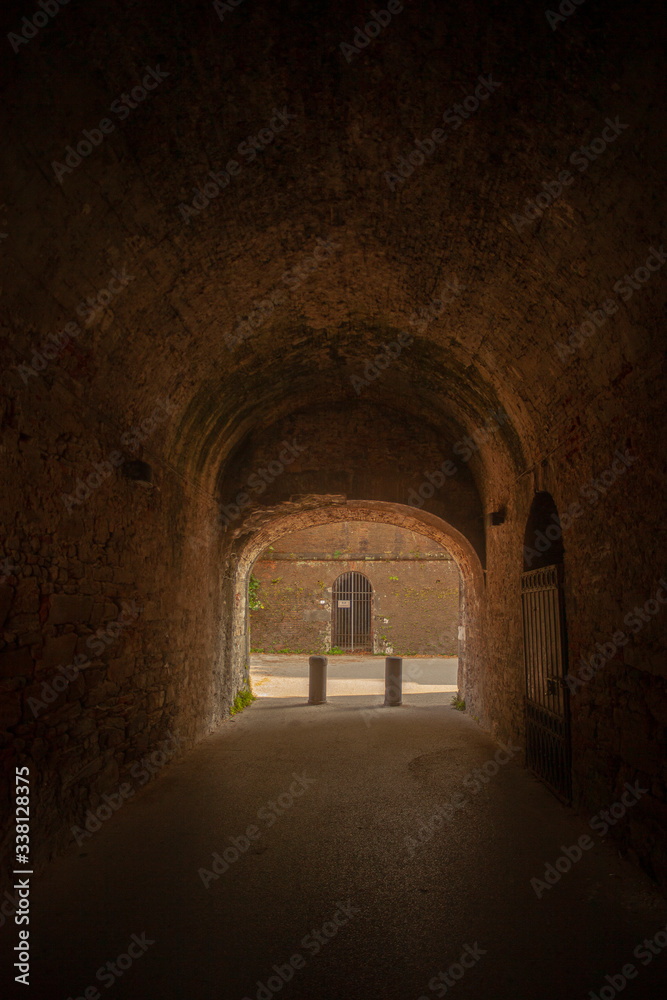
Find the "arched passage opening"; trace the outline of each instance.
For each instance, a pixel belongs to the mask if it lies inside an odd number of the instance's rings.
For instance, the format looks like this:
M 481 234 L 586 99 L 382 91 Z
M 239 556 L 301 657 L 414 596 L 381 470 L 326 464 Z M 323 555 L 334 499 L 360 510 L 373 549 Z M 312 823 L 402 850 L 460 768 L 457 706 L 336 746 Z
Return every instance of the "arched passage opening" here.
M 523 558 L 523 571 L 539 569 L 546 566 L 563 564 L 564 552 L 561 524 L 556 504 L 550 493 L 540 489 L 535 495 L 529 513 L 524 537 Z
M 460 582 L 458 567 L 450 552 L 433 539 L 393 524 L 346 519 L 281 534 L 259 555 L 252 568 L 248 588 L 250 643 L 250 671 L 253 694 L 263 698 L 305 698 L 308 693 L 308 664 L 311 654 L 328 656 L 328 697 L 382 696 L 386 656 L 399 656 L 403 662 L 403 695 L 440 695 L 447 701 L 457 689 Z
M 311 497 L 292 503 L 285 503 L 274 509 L 269 518 L 264 517 L 255 530 L 239 538 L 232 557 L 233 571 L 229 578 L 233 588 L 229 596 L 234 618 L 227 658 L 228 668 L 235 691 L 248 684 L 250 663 L 248 585 L 253 566 L 259 555 L 275 540 L 295 529 L 344 521 L 363 521 L 381 524 L 391 524 L 411 530 L 437 542 L 451 553 L 460 574 L 460 607 L 458 687 L 461 697 L 465 697 L 467 671 L 470 665 L 481 665 L 482 657 L 479 617 L 484 598 L 483 572 L 479 558 L 473 546 L 458 530 L 431 513 L 404 505 L 375 501 L 349 501 L 339 497 Z

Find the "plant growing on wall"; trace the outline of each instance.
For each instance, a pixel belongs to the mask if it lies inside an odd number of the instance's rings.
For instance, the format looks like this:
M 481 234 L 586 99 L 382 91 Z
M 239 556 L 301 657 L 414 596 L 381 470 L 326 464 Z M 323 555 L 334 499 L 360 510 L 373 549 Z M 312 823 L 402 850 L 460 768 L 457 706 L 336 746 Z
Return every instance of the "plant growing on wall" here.
M 239 713 L 256 699 L 256 697 L 252 692 L 249 684 L 238 692 L 230 709 L 230 715 L 234 715 Z
M 264 606 L 259 599 L 258 592 L 261 585 L 259 580 L 252 575 L 251 574 L 248 586 L 248 596 L 249 608 L 252 610 L 264 609 Z

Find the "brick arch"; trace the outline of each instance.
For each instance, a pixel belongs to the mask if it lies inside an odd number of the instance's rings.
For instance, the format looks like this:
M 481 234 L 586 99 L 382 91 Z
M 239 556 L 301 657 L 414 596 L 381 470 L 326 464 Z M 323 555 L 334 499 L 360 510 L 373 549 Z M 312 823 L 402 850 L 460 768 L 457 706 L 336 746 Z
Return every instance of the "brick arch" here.
M 273 541 L 293 531 L 339 521 L 359 521 L 394 525 L 420 534 L 439 544 L 450 552 L 459 570 L 461 582 L 461 621 L 464 631 L 459 643 L 459 688 L 465 697 L 468 674 L 477 675 L 482 668 L 483 652 L 483 633 L 479 623 L 485 602 L 485 575 L 478 555 L 470 541 L 454 527 L 431 513 L 404 505 L 377 501 L 349 501 L 341 497 L 314 496 L 275 508 L 256 531 L 239 540 L 231 555 L 233 588 L 230 601 L 234 616 L 227 656 L 232 683 L 238 686 L 246 682 L 249 662 L 247 584 L 254 562 Z

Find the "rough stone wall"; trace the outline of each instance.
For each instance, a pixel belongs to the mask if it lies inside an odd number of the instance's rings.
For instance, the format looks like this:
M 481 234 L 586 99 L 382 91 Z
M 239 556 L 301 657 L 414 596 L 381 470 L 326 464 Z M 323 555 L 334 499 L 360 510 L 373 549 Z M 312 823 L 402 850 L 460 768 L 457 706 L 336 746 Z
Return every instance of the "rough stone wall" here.
M 656 475 L 663 478 L 665 466 L 659 456 L 650 424 L 659 425 L 662 408 L 657 398 L 648 397 L 638 406 L 617 407 L 607 422 L 591 416 L 585 450 L 579 440 L 572 444 L 577 460 L 569 469 L 565 463 L 545 472 L 544 480 L 554 492 L 562 511 L 572 502 L 580 502 L 582 512 L 564 534 L 566 606 L 570 662 L 575 798 L 590 815 L 618 801 L 626 783 L 638 782 L 645 793 L 611 833 L 662 884 L 667 886 L 667 859 L 665 836 L 667 825 L 667 629 L 667 593 L 665 569 L 664 526 L 654 493 Z
M 574 803 L 589 817 L 620 800 L 626 782 L 638 782 L 645 792 L 630 813 L 609 830 L 623 848 L 663 885 L 667 884 L 664 830 L 667 822 L 667 714 L 667 647 L 664 618 L 666 609 L 657 598 L 664 575 L 663 527 L 654 491 L 656 468 L 662 467 L 649 426 L 660 421 L 658 397 L 643 401 L 615 399 L 604 416 L 594 408 L 588 411 L 585 431 L 575 421 L 569 429 L 567 445 L 533 468 L 515 490 L 499 488 L 493 508 L 507 497 L 506 522 L 487 529 L 487 562 L 483 657 L 470 663 L 464 681 L 468 710 L 500 736 L 522 740 L 524 728 L 523 709 L 524 676 L 519 581 L 523 566 L 523 542 L 534 490 L 551 492 L 563 521 L 564 590 L 571 696 Z
M 427 536 L 389 524 L 341 521 L 333 524 L 324 524 L 317 527 L 293 532 L 275 539 L 261 558 L 299 554 L 315 557 L 323 555 L 335 555 L 338 559 L 353 556 L 364 558 L 368 554 L 378 554 L 390 558 L 394 556 L 449 557 L 449 553 Z
M 394 412 L 386 407 L 362 402 L 353 410 L 348 406 L 321 406 L 315 410 L 299 411 L 282 420 L 247 435 L 242 449 L 230 458 L 219 481 L 220 496 L 229 525 L 233 530 L 248 514 L 294 495 L 338 494 L 357 499 L 377 499 L 411 505 L 420 510 L 425 502 L 417 491 L 424 485 L 429 486 L 427 475 L 440 468 L 452 452 L 454 442 L 446 440 L 430 423 L 404 415 L 398 422 Z M 441 487 L 431 490 L 428 508 L 469 538 L 484 562 L 484 521 L 478 489 L 469 465 L 459 460 L 454 476 L 442 477 Z
M 195 491 L 156 462 L 154 487 L 145 487 L 122 474 L 139 451 L 121 442 L 126 427 L 86 419 L 70 397 L 66 407 L 58 388 L 37 382 L 3 398 L 1 416 L 5 453 L 1 493 L 0 672 L 2 760 L 1 815 L 9 816 L 14 767 L 19 759 L 31 769 L 34 861 L 39 867 L 53 852 L 74 844 L 73 826 L 84 828 L 87 813 L 104 805 L 103 794 L 115 795 L 123 782 L 137 783 L 130 775 L 136 764 L 174 735 L 171 753 L 187 748 L 222 718 L 231 695 L 220 674 L 225 630 L 220 623 L 220 574 L 198 539 L 209 512 Z M 150 450 L 160 452 L 168 416 L 152 430 Z M 108 459 L 117 453 L 126 460 L 116 468 Z M 10 831 L 3 829 L 3 849 Z

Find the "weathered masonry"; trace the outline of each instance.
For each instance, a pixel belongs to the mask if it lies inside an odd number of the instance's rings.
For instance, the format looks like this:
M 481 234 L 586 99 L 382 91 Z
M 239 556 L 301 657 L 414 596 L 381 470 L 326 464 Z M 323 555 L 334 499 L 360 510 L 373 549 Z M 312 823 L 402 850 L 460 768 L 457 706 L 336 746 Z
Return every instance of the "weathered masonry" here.
M 260 652 L 290 651 L 309 653 L 326 652 L 333 646 L 348 651 L 353 648 L 377 654 L 456 656 L 458 643 L 459 591 L 458 569 L 450 554 L 438 546 L 425 544 L 423 536 L 389 526 L 341 523 L 286 535 L 265 550 L 252 568 L 252 576 L 257 582 L 257 603 L 262 605 L 251 612 L 251 649 Z M 369 585 L 350 586 L 349 573 L 365 578 Z M 353 592 L 342 594 L 345 587 Z
M 1 286 L 0 697 L 3 818 L 9 812 L 10 778 L 19 759 L 32 767 L 34 823 L 41 831 L 36 864 L 72 844 L 71 829 L 172 733 L 184 753 L 223 720 L 249 673 L 248 579 L 257 559 L 291 532 L 367 523 L 406 530 L 450 553 L 460 581 L 459 693 L 484 728 L 525 748 L 530 766 L 588 817 L 616 801 L 627 781 L 648 790 L 611 834 L 654 877 L 667 885 L 667 850 L 664 487 L 664 226 L 659 216 L 664 119 L 655 81 L 663 79 L 662 25 L 648 8 L 635 18 L 586 3 L 553 31 L 540 7 L 514 10 L 483 2 L 462 13 L 438 0 L 411 5 L 349 62 L 338 47 L 353 37 L 358 4 L 240 4 L 220 22 L 211 3 L 123 5 L 113 0 L 98 10 L 72 3 L 3 62 L 0 75 L 4 178 L 0 222 Z M 10 2 L 5 38 L 27 12 Z M 481 97 L 479 77 L 494 81 Z

